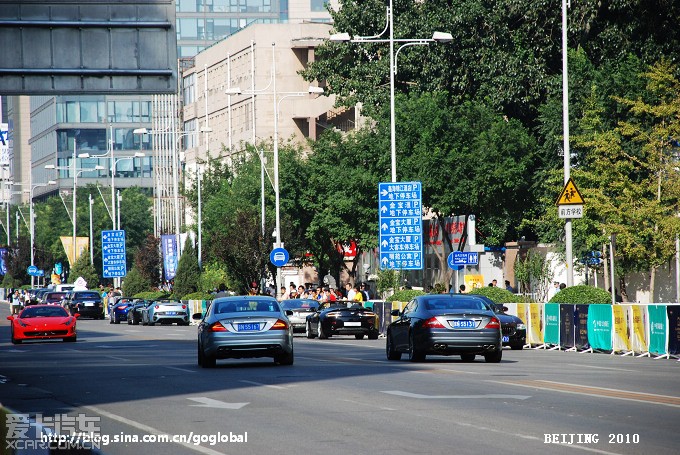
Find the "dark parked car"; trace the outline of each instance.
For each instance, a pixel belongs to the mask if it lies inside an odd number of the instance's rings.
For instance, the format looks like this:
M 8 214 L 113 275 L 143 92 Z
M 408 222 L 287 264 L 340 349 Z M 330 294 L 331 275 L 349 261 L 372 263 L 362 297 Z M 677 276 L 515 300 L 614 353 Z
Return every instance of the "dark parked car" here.
M 392 315 L 399 317 L 387 327 L 386 352 L 388 360 L 399 360 L 403 353 L 407 353 L 410 361 L 423 361 L 427 355 L 460 355 L 464 362 L 474 361 L 476 355 L 483 355 L 486 361 L 496 363 L 502 360 L 502 341 L 501 324 L 497 315 L 489 309 L 490 300 L 483 296 L 455 294 L 419 295 L 409 302 L 402 312 L 393 309 Z
M 83 317 L 90 317 L 96 319 L 105 319 L 104 310 L 101 297 L 97 291 L 72 291 L 62 305 L 69 311 L 71 315 L 78 313 Z
M 502 338 L 503 346 L 509 346 L 514 350 L 522 350 L 526 342 L 526 325 L 519 317 L 505 313 L 508 311 L 507 307 L 500 304 L 492 303 L 489 306 L 492 311 L 496 314 L 501 323 L 502 331 Z
M 192 318 L 201 321 L 198 327 L 198 364 L 205 368 L 216 367 L 216 359 L 241 358 L 273 357 L 275 363 L 283 365 L 292 365 L 294 361 L 293 340 L 293 329 L 287 318 L 292 312 L 282 310 L 276 299 L 266 296 L 234 296 L 214 299 L 204 316 L 200 313 L 193 314 Z
M 145 311 L 147 306 L 153 303 L 153 300 L 136 299 L 128 309 L 127 317 L 127 321 L 128 325 L 139 325 L 142 321 L 142 312 Z
M 343 301 L 331 302 L 321 304 L 317 310 L 307 317 L 306 326 L 306 330 L 307 338 L 314 338 L 318 336 L 321 339 L 329 338 L 334 335 L 354 335 L 356 339 L 363 339 L 365 335 L 370 339 L 378 339 L 379 335 L 379 327 L 377 315 L 370 309 L 366 308 L 359 304 Z
M 129 312 L 133 305 L 133 301 L 134 299 L 126 297 L 120 297 L 116 302 L 109 310 L 109 320 L 110 324 L 118 324 L 122 321 L 127 321 Z

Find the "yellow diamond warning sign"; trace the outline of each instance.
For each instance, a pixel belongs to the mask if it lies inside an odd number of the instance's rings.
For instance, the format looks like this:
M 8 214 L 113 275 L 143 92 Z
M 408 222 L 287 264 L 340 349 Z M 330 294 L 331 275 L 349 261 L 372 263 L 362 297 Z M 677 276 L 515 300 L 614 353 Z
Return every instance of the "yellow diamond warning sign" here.
M 568 182 L 565 185 L 556 203 L 557 206 L 564 205 L 579 205 L 584 204 L 584 200 L 578 189 L 575 184 L 572 178 L 569 178 Z

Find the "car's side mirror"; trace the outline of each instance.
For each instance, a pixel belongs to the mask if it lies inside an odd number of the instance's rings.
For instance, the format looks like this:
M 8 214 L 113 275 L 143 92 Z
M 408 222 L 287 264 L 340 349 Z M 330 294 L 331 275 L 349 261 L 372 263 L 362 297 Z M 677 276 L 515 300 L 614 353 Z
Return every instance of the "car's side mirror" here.
M 79 318 L 81 316 L 80 313 L 76 313 L 72 316 L 75 318 Z
M 508 310 L 508 308 L 504 306 L 503 305 L 502 310 L 503 312 L 507 312 Z
M 400 316 L 401 312 L 399 311 L 401 310 L 395 309 L 390 312 L 391 317 L 392 316 Z
M 195 313 L 192 315 L 192 319 L 195 320 L 199 320 L 203 319 L 203 314 L 201 313 Z
M 295 313 L 291 310 L 285 310 L 285 313 L 287 316 L 291 316 Z
M 14 316 L 12 315 L 10 315 L 6 317 L 6 319 L 12 321 L 14 318 Z

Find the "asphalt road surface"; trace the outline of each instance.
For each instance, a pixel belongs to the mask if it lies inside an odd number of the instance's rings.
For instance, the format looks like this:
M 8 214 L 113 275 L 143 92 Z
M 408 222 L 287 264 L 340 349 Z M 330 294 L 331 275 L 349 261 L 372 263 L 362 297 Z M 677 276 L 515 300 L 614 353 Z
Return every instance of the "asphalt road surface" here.
M 276 367 L 270 359 L 218 361 L 217 369 L 204 370 L 196 365 L 196 327 L 110 325 L 108 321 L 78 320 L 78 342 L 31 342 L 13 346 L 9 341 L 8 306 L 0 304 L 0 402 L 17 413 L 69 422 L 77 418 L 96 426 L 101 453 L 108 454 L 462 454 L 588 454 L 677 454 L 680 443 L 680 361 L 539 350 L 505 351 L 501 364 L 486 364 L 480 356 L 474 363 L 462 363 L 459 357 L 429 357 L 424 363 L 385 360 L 385 340 L 356 340 L 352 337 L 307 340 L 303 335 L 295 337 L 295 365 Z M 174 438 L 176 442 L 157 442 L 164 437 Z

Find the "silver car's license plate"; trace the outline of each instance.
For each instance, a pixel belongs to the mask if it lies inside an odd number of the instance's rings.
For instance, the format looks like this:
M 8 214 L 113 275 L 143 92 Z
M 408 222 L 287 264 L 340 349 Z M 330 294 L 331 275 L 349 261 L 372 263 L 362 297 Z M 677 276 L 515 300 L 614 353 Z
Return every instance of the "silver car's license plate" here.
M 476 326 L 476 322 L 472 320 L 451 320 L 450 323 L 452 328 L 475 328 Z
M 260 329 L 260 324 L 258 323 L 247 323 L 243 324 L 238 324 L 237 327 L 237 331 L 241 332 L 248 331 L 259 331 Z

